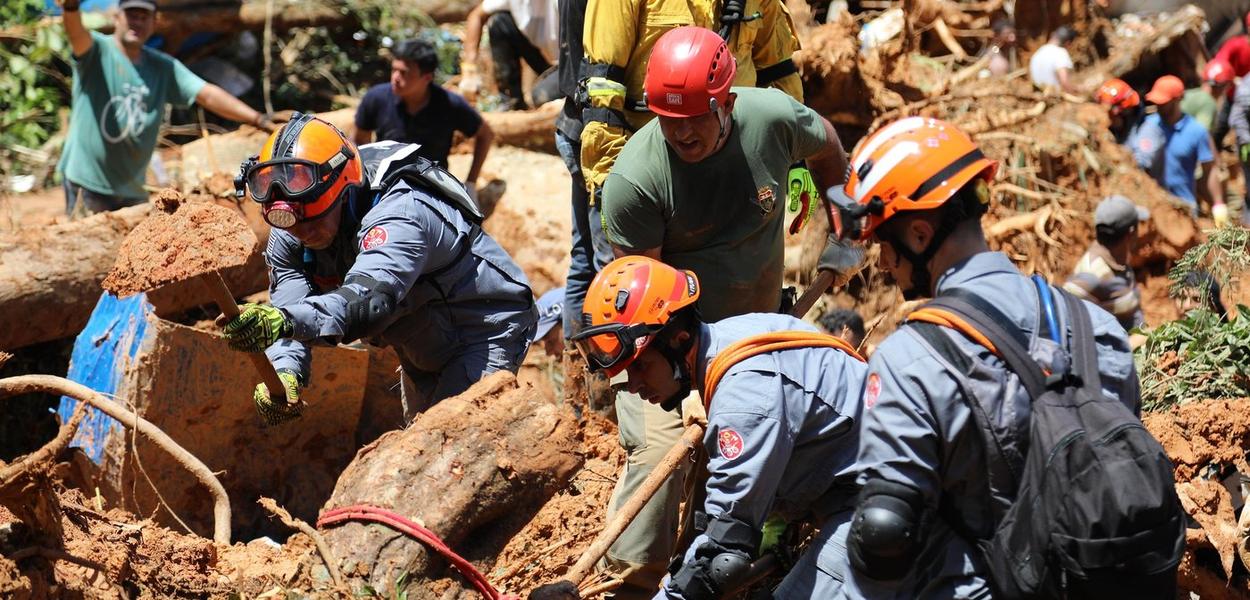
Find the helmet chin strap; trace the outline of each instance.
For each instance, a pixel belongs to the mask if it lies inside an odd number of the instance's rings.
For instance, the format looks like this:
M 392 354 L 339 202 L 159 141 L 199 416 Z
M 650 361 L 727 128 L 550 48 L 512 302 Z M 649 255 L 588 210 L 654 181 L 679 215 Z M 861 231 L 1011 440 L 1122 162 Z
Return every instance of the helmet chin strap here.
M 692 379 L 691 370 L 687 365 L 687 358 L 694 345 L 694 335 L 689 335 L 685 341 L 676 347 L 669 343 L 669 340 L 656 340 L 662 342 L 657 349 L 668 361 L 673 372 L 674 380 L 678 382 L 679 390 L 659 404 L 666 412 L 678 409 L 682 400 L 689 396 L 692 390 Z
M 911 278 L 912 287 L 903 291 L 904 299 L 909 301 L 924 297 L 929 297 L 933 290 L 932 276 L 928 264 L 954 229 L 954 224 L 947 222 L 948 218 L 944 216 L 939 226 L 935 229 L 934 236 L 920 253 L 913 251 L 898 236 L 890 235 L 885 238 L 891 245 L 897 254 L 912 265 Z

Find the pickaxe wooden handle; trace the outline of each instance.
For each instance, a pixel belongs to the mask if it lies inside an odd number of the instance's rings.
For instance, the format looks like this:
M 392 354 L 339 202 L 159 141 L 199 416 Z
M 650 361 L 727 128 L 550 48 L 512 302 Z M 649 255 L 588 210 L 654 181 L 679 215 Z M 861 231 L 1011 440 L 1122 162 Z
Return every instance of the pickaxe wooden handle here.
M 704 426 L 696 423 L 688 426 L 679 442 L 670 449 L 642 483 L 636 492 L 619 509 L 604 529 L 563 579 L 579 585 L 591 572 L 595 565 L 663 484 L 701 443 L 704 432 Z
M 240 312 L 231 292 L 219 272 L 215 271 L 203 275 L 201 278 L 206 284 L 214 301 L 223 315 L 230 319 L 237 317 Z M 271 398 L 281 397 L 286 399 L 286 389 L 273 366 L 264 353 L 247 353 L 253 364 L 269 391 Z
M 834 283 L 836 275 L 832 270 L 820 270 L 812 283 L 796 301 L 791 313 L 793 317 L 801 319 L 812 307 L 816 302 Z

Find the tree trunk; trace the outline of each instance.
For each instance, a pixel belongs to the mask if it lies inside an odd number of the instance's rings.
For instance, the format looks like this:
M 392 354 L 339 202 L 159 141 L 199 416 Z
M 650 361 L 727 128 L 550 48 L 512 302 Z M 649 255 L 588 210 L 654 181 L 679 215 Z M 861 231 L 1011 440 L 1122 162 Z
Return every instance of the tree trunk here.
M 100 283 L 112 267 L 122 240 L 149 212 L 151 204 L 139 205 L 33 231 L 25 230 L 0 235 L 0 349 L 11 350 L 37 343 L 76 335 L 86 323 L 102 292 Z M 167 286 L 150 294 L 150 299 L 162 316 L 178 314 L 194 306 L 211 303 L 211 299 L 202 287 L 191 283 L 178 286 Z M 258 250 L 245 266 L 222 272 L 233 293 L 240 296 L 260 291 L 268 284 L 262 256 Z M 256 232 L 267 240 L 266 230 Z
M 387 433 L 373 445 L 362 449 L 341 476 L 325 510 L 360 504 L 375 505 L 420 523 L 441 537 L 451 548 L 486 572 L 486 564 L 550 497 L 565 486 L 584 460 L 578 451 L 576 420 L 570 412 L 539 396 L 532 387 L 519 388 L 512 373 L 502 372 L 486 377 L 463 394 L 440 402 L 403 430 Z M 325 536 L 344 573 L 363 578 L 383 595 L 404 586 L 410 598 L 438 598 L 430 582 L 443 576 L 445 561 L 431 558 L 425 546 L 383 525 L 353 522 L 325 527 Z

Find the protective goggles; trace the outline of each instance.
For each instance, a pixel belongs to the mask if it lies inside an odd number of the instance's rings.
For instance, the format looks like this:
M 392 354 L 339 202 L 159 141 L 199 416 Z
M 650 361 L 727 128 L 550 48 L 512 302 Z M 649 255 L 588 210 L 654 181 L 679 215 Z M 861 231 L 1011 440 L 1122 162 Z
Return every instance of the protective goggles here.
M 831 205 L 831 218 L 832 234 L 840 240 L 859 241 L 867 227 L 867 221 L 870 216 L 879 216 L 884 214 L 885 204 L 878 196 L 874 196 L 867 204 L 858 203 L 846 193 L 843 185 L 831 187 L 826 192 Z
M 303 205 L 317 201 L 336 180 L 355 153 L 345 146 L 323 164 L 301 158 L 280 158 L 259 163 L 254 155 L 242 164 L 239 176 L 235 178 L 236 197 L 242 199 L 249 191 L 254 200 L 264 206 L 264 217 L 269 224 L 279 228 L 288 228 L 303 219 Z
M 663 325 L 609 323 L 584 329 L 570 339 L 585 359 L 591 371 L 606 370 L 616 370 L 624 362 L 632 359 L 640 347 L 644 347 L 652 336 L 662 329 Z

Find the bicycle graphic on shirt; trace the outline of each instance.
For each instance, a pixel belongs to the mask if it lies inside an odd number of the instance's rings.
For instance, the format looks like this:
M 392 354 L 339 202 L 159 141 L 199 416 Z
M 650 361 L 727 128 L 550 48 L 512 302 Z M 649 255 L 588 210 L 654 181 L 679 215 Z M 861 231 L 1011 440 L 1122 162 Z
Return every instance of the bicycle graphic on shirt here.
M 112 97 L 104 108 L 100 125 L 102 135 L 108 143 L 117 143 L 127 138 L 136 139 L 140 137 L 146 127 L 144 120 L 147 109 L 145 99 L 151 90 L 144 84 L 136 84 L 124 83 L 122 87 L 122 94 Z M 115 133 L 109 131 L 109 114 L 113 114 L 113 120 L 119 130 Z

